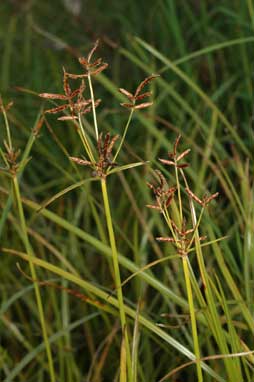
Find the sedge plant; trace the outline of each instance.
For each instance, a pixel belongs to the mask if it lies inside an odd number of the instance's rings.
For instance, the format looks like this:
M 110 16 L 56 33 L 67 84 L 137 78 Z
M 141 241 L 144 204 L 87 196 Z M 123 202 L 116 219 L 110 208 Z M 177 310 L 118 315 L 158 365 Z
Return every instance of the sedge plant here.
M 122 171 L 143 164 L 142 162 L 128 164 L 120 167 L 116 161 L 125 141 L 126 135 L 135 110 L 143 109 L 153 105 L 151 101 L 147 102 L 143 102 L 144 99 L 151 96 L 151 91 L 142 92 L 143 88 L 158 76 L 156 75 L 151 75 L 141 82 L 134 94 L 122 88 L 118 89 L 129 101 L 120 104 L 124 107 L 131 111 L 130 112 L 123 134 L 117 149 L 114 155 L 112 153 L 114 147 L 119 138 L 118 134 L 111 137 L 109 131 L 105 134 L 99 130 L 96 113 L 96 109 L 102 100 L 95 98 L 93 89 L 92 78 L 107 68 L 108 64 L 103 62 L 101 58 L 92 61 L 95 52 L 98 47 L 99 41 L 97 40 L 87 57 L 80 57 L 79 61 L 85 73 L 77 74 L 70 73 L 63 69 L 63 82 L 64 94 L 45 93 L 41 93 L 40 97 L 50 100 L 58 100 L 65 101 L 65 104 L 46 110 L 44 113 L 53 114 L 69 110 L 69 114 L 58 117 L 59 121 L 73 121 L 78 134 L 82 143 L 86 157 L 70 157 L 69 159 L 79 165 L 84 166 L 89 166 L 92 171 L 92 175 L 100 181 L 109 240 L 112 253 L 113 270 L 115 286 L 119 307 L 119 313 L 123 337 L 121 351 L 126 359 L 128 380 L 131 382 L 131 358 L 130 343 L 123 294 L 116 239 L 114 229 L 107 185 L 108 176 L 112 173 Z M 84 126 L 83 121 L 84 116 L 92 111 L 94 127 L 94 137 L 89 136 Z M 79 81 L 79 86 L 73 91 L 70 84 L 71 80 L 75 81 Z M 89 89 L 89 98 L 85 99 L 84 94 L 87 81 Z M 122 363 L 122 354 L 121 356 L 121 365 Z
M 247 359 L 241 362 L 239 358 L 252 353 L 237 332 L 220 280 L 216 274 L 215 281 L 207 270 L 203 247 L 213 246 L 221 269 L 227 269 L 222 259 L 213 230 L 209 234 L 212 238 L 212 242 L 205 242 L 206 238 L 199 233 L 203 231 L 201 223 L 203 217 L 208 215 L 207 206 L 218 196 L 218 192 L 201 198 L 191 188 L 185 171 L 189 164 L 182 162 L 189 153 L 189 149 L 178 152 L 180 137 L 179 135 L 167 159 L 159 159 L 161 167 L 165 165 L 173 169 L 174 183 L 170 186 L 163 170 L 155 172 L 159 184 L 147 183 L 156 198 L 156 203 L 147 205 L 151 209 L 159 211 L 165 222 L 170 235 L 157 237 L 158 242 L 165 243 L 170 247 L 170 255 L 151 262 L 140 269 L 131 261 L 118 252 L 119 245 L 112 216 L 111 196 L 108 191 L 109 175 L 145 164 L 144 162 L 130 163 L 121 166 L 118 162 L 135 111 L 151 107 L 152 101 L 143 101 L 152 94 L 142 89 L 158 76 L 153 74 L 143 80 L 133 93 L 120 87 L 119 92 L 128 99 L 120 105 L 130 112 L 121 136 L 103 132 L 97 118 L 97 108 L 101 104 L 101 99 L 96 99 L 93 84 L 95 77 L 108 67 L 101 58 L 93 59 L 98 46 L 98 40 L 87 56 L 78 59 L 83 72 L 75 74 L 63 69 L 63 94 L 41 93 L 40 97 L 52 102 L 59 101 L 63 103 L 45 111 L 45 115 L 63 113 L 58 120 L 72 125 L 80 139 L 84 151 L 78 156 L 68 156 L 73 168 L 77 165 L 90 168 L 93 180 L 100 182 L 101 198 L 104 209 L 109 246 L 75 226 L 45 208 L 52 201 L 77 187 L 83 186 L 87 178 L 61 191 L 40 208 L 34 201 L 22 200 L 19 185 L 19 176 L 23 168 L 24 162 L 17 163 L 18 152 L 14 150 L 6 113 L 11 105 L 1 107 L 5 118 L 7 140 L 5 144 L 6 152 L 1 154 L 6 166 L 5 172 L 11 177 L 26 254 L 13 250 L 3 250 L 7 253 L 14 254 L 29 262 L 31 273 L 30 279 L 34 284 L 38 309 L 48 361 L 51 381 L 55 381 L 53 362 L 47 334 L 39 287 L 43 284 L 38 282 L 35 266 L 42 267 L 76 284 L 104 301 L 103 306 L 93 299 L 89 300 L 77 292 L 73 293 L 68 288 L 62 289 L 91 303 L 95 306 L 120 317 L 122 336 L 119 361 L 120 367 L 119 380 L 131 382 L 138 379 L 143 372 L 138 363 L 138 322 L 156 336 L 177 348 L 192 361 L 175 368 L 162 377 L 160 381 L 165 381 L 182 369 L 194 364 L 196 368 L 195 380 L 199 382 L 205 381 L 208 375 L 215 380 L 225 382 L 224 375 L 232 382 L 250 381 L 251 362 Z M 23 203 L 58 225 L 104 254 L 110 260 L 109 267 L 113 276 L 116 299 L 101 289 L 75 275 L 36 257 L 29 240 L 28 229 L 23 209 Z M 174 303 L 180 308 L 184 309 L 191 328 L 191 335 L 186 336 L 194 350 L 194 354 L 183 345 L 158 327 L 150 318 L 146 318 L 139 309 L 135 312 L 124 299 L 123 286 L 135 276 L 139 276 L 158 292 L 158 298 L 162 297 L 172 307 Z M 159 264 L 176 258 L 181 261 L 183 274 L 180 284 L 185 287 L 187 300 L 174 293 L 150 272 L 150 268 Z M 239 308 L 246 320 L 247 324 L 253 332 L 253 319 L 248 308 L 242 301 L 241 295 L 228 272 L 224 272 L 226 281 L 230 286 L 235 299 L 239 301 Z M 204 343 L 204 330 L 208 332 L 214 343 L 217 353 L 206 357 Z M 219 375 L 206 364 L 206 360 L 221 359 L 226 370 Z M 88 113 L 92 114 L 94 130 L 86 129 L 86 118 Z M 130 326 L 126 316 L 135 320 L 133 340 L 131 345 Z M 126 268 L 132 275 L 122 282 L 120 266 Z M 43 285 L 55 286 L 44 281 Z M 237 307 L 233 314 L 240 314 Z M 198 270 L 193 265 L 196 261 Z M 183 332 L 189 332 L 185 327 Z
M 1 155 L 6 167 L 2 171 L 10 178 L 13 192 L 13 199 L 16 203 L 18 214 L 22 239 L 24 246 L 29 258 L 28 262 L 30 270 L 31 277 L 34 287 L 36 301 L 41 327 L 44 342 L 48 361 L 48 371 L 51 382 L 56 382 L 53 359 L 52 353 L 48 337 L 47 326 L 44 313 L 43 302 L 38 281 L 36 269 L 32 260 L 35 256 L 33 249 L 30 242 L 28 232 L 23 206 L 19 182 L 20 175 L 27 161 L 26 155 L 23 156 L 23 160 L 17 161 L 21 153 L 19 149 L 15 149 L 13 145 L 11 132 L 7 115 L 8 111 L 12 106 L 12 101 L 5 106 L 0 98 L 0 109 L 3 114 L 6 130 L 6 135 L 7 139 L 4 141 L 5 151 L 4 153 L 1 149 Z M 42 125 L 42 119 L 41 119 L 34 130 L 28 143 L 27 150 L 32 145 L 39 132 Z M 11 199 L 9 199 L 9 205 L 11 205 Z

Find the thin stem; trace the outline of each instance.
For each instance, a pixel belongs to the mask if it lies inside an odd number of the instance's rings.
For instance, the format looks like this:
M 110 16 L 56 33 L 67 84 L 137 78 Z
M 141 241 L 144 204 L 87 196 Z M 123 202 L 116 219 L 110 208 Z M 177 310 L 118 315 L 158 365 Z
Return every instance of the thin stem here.
M 84 129 L 83 126 L 80 113 L 79 114 L 78 116 L 79 120 L 79 127 L 80 129 L 78 131 L 82 142 L 86 152 L 88 156 L 90 161 L 93 163 L 95 163 L 95 160 L 89 143 Z
M 196 365 L 198 378 L 198 382 L 202 382 L 203 380 L 201 365 L 200 354 L 199 344 L 198 340 L 197 325 L 196 321 L 195 310 L 191 285 L 189 268 L 188 267 L 188 259 L 186 255 L 182 257 L 184 273 L 186 286 L 188 299 L 189 308 L 191 320 L 192 334 L 194 346 L 194 351 L 196 358 Z
M 205 210 L 203 206 L 199 216 L 198 220 L 194 228 L 193 235 L 188 246 L 187 251 L 189 251 L 189 248 L 190 250 L 192 244 L 195 239 L 195 237 L 196 231 L 197 231 L 201 221 L 204 211 Z
M 118 148 L 113 160 L 113 162 L 115 162 L 121 149 L 125 139 L 130 123 L 131 122 L 134 111 L 134 108 L 132 108 L 130 113 L 129 116 L 128 120 L 125 127 L 124 132 L 122 137 Z
M 117 250 L 115 237 L 112 220 L 109 202 L 107 188 L 106 179 L 102 177 L 101 181 L 101 185 L 105 211 L 107 226 L 109 237 L 110 244 L 112 252 L 113 268 L 114 268 L 115 284 L 119 306 L 120 319 L 121 323 L 122 331 L 125 337 L 125 342 L 127 357 L 127 364 L 129 373 L 128 374 L 130 378 L 131 374 L 131 357 L 129 341 L 127 327 L 125 310 L 122 290 L 122 286 L 118 258 L 118 254 Z
M 45 318 L 43 309 L 43 305 L 39 287 L 37 280 L 37 276 L 36 271 L 34 264 L 32 260 L 35 256 L 32 248 L 29 241 L 27 229 L 23 207 L 21 199 L 20 191 L 17 176 L 13 176 L 13 183 L 14 191 L 17 203 L 20 222 L 26 251 L 29 257 L 29 264 L 31 275 L 33 282 L 34 286 L 37 305 L 43 337 L 45 345 L 48 361 L 50 378 L 51 382 L 55 382 L 56 380 L 55 375 L 52 355 L 48 337 Z
M 92 103 L 92 107 L 94 123 L 96 139 L 98 141 L 99 136 L 98 131 L 97 120 L 95 108 L 95 104 L 93 88 L 92 83 L 91 76 L 89 72 L 88 73 L 88 80 L 90 92 Z
M 162 212 L 166 222 L 175 241 L 176 245 L 177 246 L 178 246 L 177 237 L 172 226 L 171 220 L 169 216 L 168 210 L 164 208 Z
M 9 148 L 12 150 L 13 146 L 12 145 L 12 141 L 11 136 L 9 123 L 6 112 L 4 107 L 3 105 L 2 110 L 4 118 L 5 124 L 7 135 L 7 139 Z
M 254 27 L 254 7 L 252 1 L 253 0 L 247 0 L 247 3 L 249 12 L 252 25 L 253 29 Z

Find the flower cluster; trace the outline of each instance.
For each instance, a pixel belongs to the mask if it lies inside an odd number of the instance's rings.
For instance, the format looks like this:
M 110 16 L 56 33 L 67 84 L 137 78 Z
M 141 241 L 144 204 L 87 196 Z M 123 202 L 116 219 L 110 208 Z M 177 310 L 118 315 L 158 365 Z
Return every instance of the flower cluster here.
M 163 242 L 168 242 L 172 243 L 176 246 L 178 254 L 182 256 L 188 255 L 191 246 L 194 240 L 194 236 L 199 224 L 198 222 L 194 227 L 187 228 L 186 219 L 181 216 L 182 212 L 180 214 L 180 228 L 170 216 L 168 212 L 168 208 L 172 202 L 175 194 L 177 191 L 179 206 L 182 202 L 180 195 L 180 185 L 177 180 L 177 186 L 169 187 L 165 178 L 160 171 L 156 171 L 159 181 L 158 187 L 150 183 L 146 183 L 153 192 L 156 200 L 156 204 L 149 204 L 147 207 L 160 211 L 163 215 L 169 227 L 172 237 L 157 237 L 156 240 Z M 188 163 L 178 163 L 189 154 L 190 150 L 189 148 L 178 155 L 177 150 L 181 136 L 179 135 L 176 140 L 174 145 L 173 152 L 168 153 L 169 159 L 159 159 L 160 162 L 166 165 L 173 166 L 175 169 L 178 178 L 178 171 L 180 171 L 186 185 L 185 190 L 189 198 L 201 205 L 203 209 L 214 199 L 218 196 L 218 192 L 209 196 L 206 195 L 201 199 L 190 190 L 185 176 L 183 170 L 184 168 L 188 167 Z M 205 236 L 196 236 L 199 241 L 207 239 Z M 182 204 L 178 209 L 182 211 Z
M 107 68 L 108 64 L 104 62 L 99 58 L 92 61 L 95 52 L 98 47 L 99 41 L 97 40 L 87 57 L 81 57 L 78 59 L 80 64 L 84 70 L 84 73 L 78 74 L 69 73 L 63 68 L 63 94 L 49 93 L 42 93 L 38 96 L 50 100 L 65 101 L 62 105 L 46 110 L 45 113 L 52 114 L 63 112 L 70 112 L 57 118 L 62 121 L 74 120 L 78 120 L 77 126 L 89 160 L 76 157 L 70 157 L 70 159 L 80 165 L 90 166 L 93 170 L 93 175 L 101 177 L 106 177 L 108 170 L 116 165 L 115 160 L 123 144 L 129 124 L 130 118 L 127 124 L 116 154 L 112 159 L 112 150 L 119 136 L 117 135 L 111 138 L 109 133 L 106 134 L 103 142 L 103 134 L 98 132 L 95 110 L 102 100 L 94 98 L 91 81 L 91 77 L 97 75 Z M 141 109 L 151 106 L 153 102 L 148 102 L 138 103 L 143 99 L 150 96 L 151 92 L 146 92 L 142 93 L 143 88 L 153 80 L 158 75 L 151 75 L 141 82 L 133 94 L 124 89 L 120 88 L 120 92 L 128 98 L 131 103 L 122 103 L 121 105 L 132 110 Z M 97 152 L 95 156 L 91 147 L 85 131 L 82 125 L 81 117 L 91 111 L 93 111 L 95 129 Z M 90 96 L 87 100 L 84 95 L 86 87 L 85 80 L 88 80 L 90 92 Z M 79 86 L 72 90 L 71 80 L 80 80 Z
M 107 173 L 108 169 L 113 167 L 117 165 L 116 163 L 112 161 L 112 150 L 114 146 L 115 143 L 119 137 L 120 136 L 116 135 L 111 138 L 109 133 L 106 134 L 103 142 L 103 138 L 103 136 L 101 132 L 97 144 L 98 154 L 99 152 L 99 158 L 97 162 L 92 162 L 81 158 L 75 157 L 70 157 L 71 160 L 80 165 L 93 167 L 92 168 L 94 169 L 93 174 L 93 176 L 97 176 L 103 178 L 107 177 Z

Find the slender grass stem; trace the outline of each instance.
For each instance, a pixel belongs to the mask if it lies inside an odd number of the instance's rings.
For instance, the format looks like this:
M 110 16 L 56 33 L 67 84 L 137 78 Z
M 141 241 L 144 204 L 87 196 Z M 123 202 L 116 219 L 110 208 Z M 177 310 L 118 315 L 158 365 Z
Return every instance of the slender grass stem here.
M 126 135 L 134 112 L 134 108 L 132 108 L 130 113 L 129 116 L 128 120 L 125 127 L 124 132 L 121 139 L 119 146 L 113 160 L 113 162 L 115 162 L 118 156 L 123 144 L 125 140 Z
M 182 260 L 186 287 L 188 300 L 189 309 L 191 320 L 192 335 L 194 348 L 194 352 L 196 357 L 196 367 L 198 379 L 198 382 L 202 382 L 203 380 L 200 357 L 200 353 L 198 337 L 196 317 L 192 291 L 190 274 L 188 262 L 188 247 L 184 250 L 186 250 L 186 254 L 182 256 Z M 182 203 L 180 185 L 178 171 L 177 166 L 175 166 L 175 172 L 177 187 L 178 199 L 180 219 L 181 226 L 183 226 L 183 216 Z M 184 178 L 184 181 L 187 181 L 182 170 L 181 171 Z M 194 233 L 193 237 L 196 234 Z M 196 228 L 195 231 L 196 233 Z
M 93 90 L 92 82 L 90 73 L 88 73 L 88 80 L 90 92 L 92 103 L 92 107 L 94 123 L 96 139 L 98 141 L 99 136 L 98 131 L 97 119 L 95 107 L 94 93 Z
M 172 235 L 172 236 L 175 240 L 176 245 L 178 245 L 177 237 L 172 226 L 171 220 L 167 209 L 163 209 L 163 213 L 162 211 L 165 220 L 169 228 Z
M 90 145 L 88 140 L 84 129 L 83 126 L 80 113 L 79 114 L 78 116 L 79 120 L 79 129 L 78 131 L 79 135 L 89 159 L 93 164 L 95 161 Z
M 8 144 L 11 150 L 12 150 L 13 146 L 12 148 L 12 141 L 10 132 L 10 128 L 9 123 L 5 109 L 3 107 L 3 113 L 5 124 L 7 134 L 7 138 Z
M 197 327 L 193 297 L 190 278 L 190 272 L 189 272 L 187 256 L 183 256 L 182 258 L 183 266 L 184 273 L 186 286 L 188 299 L 190 315 L 191 319 L 192 334 L 194 346 L 194 352 L 196 356 L 196 366 L 198 378 L 198 382 L 202 382 L 203 380 L 201 365 L 200 356 L 200 352 L 198 338 Z
M 247 0 L 247 3 L 249 12 L 252 25 L 253 29 L 254 27 L 254 6 L 252 0 Z
M 37 305 L 43 337 L 44 342 L 48 361 L 50 380 L 52 382 L 56 382 L 53 360 L 47 332 L 46 323 L 44 313 L 42 300 L 38 283 L 37 282 L 37 276 L 35 267 L 32 259 L 34 256 L 33 250 L 31 246 L 29 241 L 27 229 L 23 207 L 21 197 L 18 180 L 16 174 L 13 178 L 13 186 L 16 199 L 23 238 L 26 251 L 29 257 L 29 266 L 34 285 L 36 299 Z
M 120 270 L 119 266 L 117 249 L 111 214 L 110 206 L 108 196 L 106 180 L 105 178 L 101 178 L 101 185 L 104 204 L 109 239 L 112 252 L 113 268 L 114 268 L 115 284 L 119 306 L 119 311 L 122 330 L 125 337 L 125 341 L 127 360 L 127 366 L 129 379 L 131 375 L 131 357 L 129 341 L 127 327 L 126 317 L 124 303 L 121 282 Z

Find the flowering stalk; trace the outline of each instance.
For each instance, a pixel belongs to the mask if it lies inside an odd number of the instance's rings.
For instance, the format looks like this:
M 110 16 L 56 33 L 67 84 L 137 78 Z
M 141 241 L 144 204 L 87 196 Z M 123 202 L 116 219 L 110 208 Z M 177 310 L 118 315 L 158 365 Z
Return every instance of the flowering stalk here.
M 208 197 L 206 196 L 201 199 L 196 196 L 190 189 L 183 171 L 189 164 L 180 162 L 191 151 L 188 149 L 179 154 L 177 152 L 178 147 L 181 136 L 179 135 L 176 140 L 174 145 L 173 152 L 168 154 L 169 159 L 159 159 L 161 163 L 174 167 L 175 171 L 176 187 L 168 187 L 165 177 L 158 171 L 156 171 L 159 181 L 159 186 L 155 186 L 149 183 L 148 186 L 153 192 L 156 198 L 156 204 L 147 206 L 161 212 L 166 222 L 172 237 L 158 237 L 157 240 L 161 242 L 169 242 L 173 244 L 182 260 L 186 288 L 188 300 L 191 323 L 194 352 L 196 356 L 196 365 L 198 382 L 202 382 L 203 380 L 201 365 L 196 316 L 192 288 L 188 257 L 194 240 L 197 254 L 198 262 L 200 262 L 201 252 L 200 240 L 205 238 L 198 236 L 198 229 L 203 213 L 204 209 L 210 201 L 217 197 L 218 193 L 212 195 Z M 182 198 L 181 189 L 179 178 L 179 169 L 185 183 L 185 190 L 189 198 L 191 204 L 192 228 L 186 230 L 186 223 L 183 214 Z M 173 199 L 175 192 L 177 192 L 178 202 L 178 226 L 170 217 L 168 209 Z M 194 200 L 203 207 L 198 220 L 193 216 L 192 200 Z M 201 265 L 201 277 L 205 279 L 203 273 L 203 268 Z M 192 235 L 191 239 L 188 235 Z
M 7 151 L 3 159 L 4 159 L 12 179 L 14 194 L 16 199 L 20 223 L 21 227 L 22 237 L 26 251 L 28 255 L 28 260 L 31 276 L 34 286 L 36 301 L 42 332 L 44 342 L 48 361 L 49 373 L 51 382 L 55 382 L 56 381 L 52 354 L 48 337 L 45 318 L 40 290 L 37 280 L 37 276 L 35 267 L 32 258 L 35 257 L 33 250 L 29 241 L 25 217 L 21 197 L 19 184 L 18 179 L 19 164 L 17 163 L 17 159 L 20 151 L 15 151 L 12 144 L 11 134 L 7 116 L 6 111 L 6 107 L 2 104 L 2 100 L 0 98 L 0 108 L 4 116 L 5 123 L 7 135 L 7 142 L 4 142 Z M 33 134 L 37 134 L 36 130 Z M 7 107 L 8 110 L 8 104 Z

